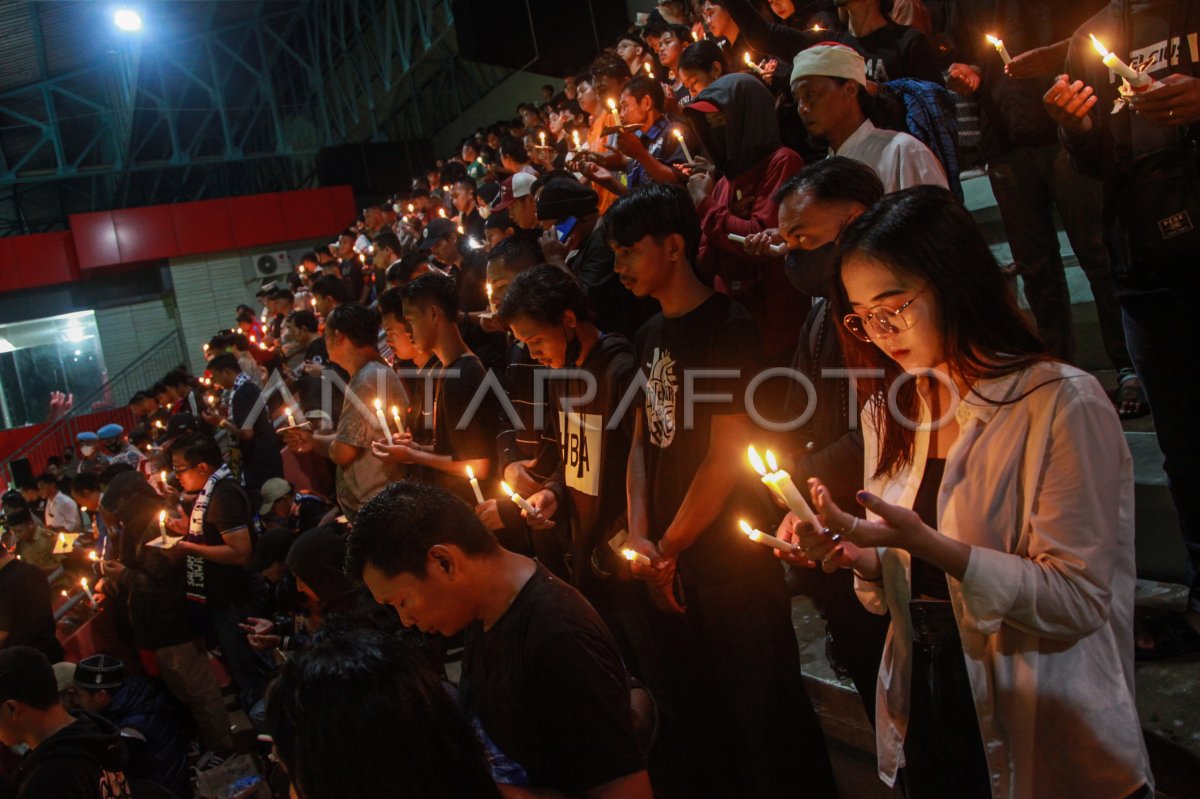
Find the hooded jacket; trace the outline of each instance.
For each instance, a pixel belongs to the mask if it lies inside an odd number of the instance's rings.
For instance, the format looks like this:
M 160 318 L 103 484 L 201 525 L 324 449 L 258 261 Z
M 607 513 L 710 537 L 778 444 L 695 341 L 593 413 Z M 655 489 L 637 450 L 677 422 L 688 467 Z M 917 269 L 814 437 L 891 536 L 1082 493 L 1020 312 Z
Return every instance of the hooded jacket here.
M 792 348 L 805 317 L 808 300 L 791 285 L 784 272 L 782 256 L 753 257 L 746 254 L 743 245 L 729 240 L 729 234 L 745 236 L 778 227 L 778 204 L 774 198 L 781 185 L 804 166 L 800 155 L 781 145 L 773 98 L 758 79 L 744 74 L 730 74 L 717 79 L 698 95 L 686 111 L 717 168 L 720 177 L 709 196 L 697 207 L 701 220 L 702 238 L 696 265 L 701 278 L 712 281 L 718 290 L 739 300 L 753 315 L 762 341 L 767 342 L 765 355 L 769 358 Z M 754 199 L 748 219 L 732 213 L 740 195 Z
M 12 794 L 17 799 L 133 799 L 125 772 L 126 751 L 117 726 L 102 718 L 84 712 L 74 722 L 48 738 L 26 756 L 11 780 Z

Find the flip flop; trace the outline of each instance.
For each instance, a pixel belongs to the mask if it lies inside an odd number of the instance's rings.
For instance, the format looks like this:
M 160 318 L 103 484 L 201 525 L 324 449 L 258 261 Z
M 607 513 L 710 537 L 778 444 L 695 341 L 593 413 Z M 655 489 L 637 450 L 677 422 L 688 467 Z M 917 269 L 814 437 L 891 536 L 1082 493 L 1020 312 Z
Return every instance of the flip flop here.
M 1112 400 L 1122 421 L 1142 418 L 1150 414 L 1151 410 L 1140 382 L 1137 377 L 1131 376 L 1123 379 L 1117 389 L 1113 392 Z M 1131 409 L 1122 412 L 1122 406 L 1127 406 Z
M 1169 659 L 1200 651 L 1200 633 L 1195 630 L 1181 611 L 1172 611 L 1167 613 L 1143 619 L 1135 625 L 1135 659 L 1139 661 L 1147 661 Z M 1136 645 L 1136 638 L 1148 635 L 1154 642 L 1153 647 L 1140 647 Z

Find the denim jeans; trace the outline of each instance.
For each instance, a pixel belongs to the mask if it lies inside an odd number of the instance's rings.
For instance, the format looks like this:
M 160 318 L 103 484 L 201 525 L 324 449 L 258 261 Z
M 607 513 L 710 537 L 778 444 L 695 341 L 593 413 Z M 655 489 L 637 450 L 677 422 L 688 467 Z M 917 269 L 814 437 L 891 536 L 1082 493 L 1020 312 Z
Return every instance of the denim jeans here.
M 988 177 L 999 207 L 1011 250 L 1024 284 L 1024 292 L 1035 319 L 1039 334 L 1053 355 L 1067 361 L 1074 361 L 1075 347 L 1070 298 L 1054 217 L 1056 209 L 1062 220 L 1072 249 L 1087 277 L 1094 296 L 1105 353 L 1117 371 L 1127 371 L 1131 367 L 1121 319 L 1121 311 L 1114 292 L 1110 255 L 1103 236 L 1103 184 L 1072 170 L 1067 152 L 1056 143 L 1032 147 L 1018 147 L 988 162 Z
M 989 773 L 960 639 L 951 603 L 938 601 L 913 601 L 910 605 L 914 631 L 911 683 L 910 717 L 904 744 L 905 766 L 901 773 L 906 799 L 941 799 L 952 796 L 958 799 L 991 799 Z

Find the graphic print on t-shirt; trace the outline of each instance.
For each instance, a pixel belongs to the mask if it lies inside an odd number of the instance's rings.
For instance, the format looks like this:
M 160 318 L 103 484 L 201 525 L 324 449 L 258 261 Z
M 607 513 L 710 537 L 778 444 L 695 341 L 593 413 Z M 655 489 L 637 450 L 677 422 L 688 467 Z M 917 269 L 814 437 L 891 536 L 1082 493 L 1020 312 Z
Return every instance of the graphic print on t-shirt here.
M 662 450 L 669 447 L 674 439 L 676 428 L 676 400 L 678 389 L 678 379 L 675 373 L 675 362 L 668 349 L 655 348 L 651 361 L 647 365 L 650 369 L 646 393 L 645 410 L 651 443 Z
M 559 411 L 559 422 L 562 438 L 560 442 L 566 483 L 569 488 L 590 496 L 599 496 L 602 471 L 602 448 L 603 420 L 602 415 Z

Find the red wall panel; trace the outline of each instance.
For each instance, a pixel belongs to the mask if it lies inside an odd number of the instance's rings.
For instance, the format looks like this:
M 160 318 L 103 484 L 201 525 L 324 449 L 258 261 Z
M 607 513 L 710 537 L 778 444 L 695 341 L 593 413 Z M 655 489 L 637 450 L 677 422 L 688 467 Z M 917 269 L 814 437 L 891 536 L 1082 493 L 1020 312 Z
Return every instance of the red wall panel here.
M 81 268 L 89 269 L 122 262 L 112 212 L 106 212 L 70 215 L 70 229 L 73 237 Z
M 170 206 L 175 233 L 181 254 L 197 254 L 230 250 L 235 248 L 232 227 L 229 215 L 228 201 L 223 199 L 174 204 Z
M 0 291 L 12 291 L 22 288 L 22 281 L 13 243 L 14 239 L 7 237 L 0 237 Z
M 329 204 L 321 190 L 309 190 L 284 193 L 281 197 L 287 234 L 285 240 L 298 240 L 328 235 L 331 227 L 330 219 Z
M 66 283 L 78 279 L 80 275 L 71 235 L 66 231 L 52 233 L 38 234 L 10 238 L 23 288 Z
M 180 254 L 180 249 L 175 237 L 175 231 L 170 206 L 161 205 L 112 211 L 121 262 L 148 261 L 172 257 Z
M 271 193 L 232 198 L 228 200 L 235 244 L 239 249 L 263 244 L 283 242 L 287 240 L 287 225 L 285 220 L 281 198 L 283 193 Z

